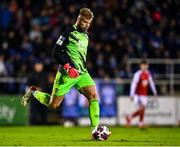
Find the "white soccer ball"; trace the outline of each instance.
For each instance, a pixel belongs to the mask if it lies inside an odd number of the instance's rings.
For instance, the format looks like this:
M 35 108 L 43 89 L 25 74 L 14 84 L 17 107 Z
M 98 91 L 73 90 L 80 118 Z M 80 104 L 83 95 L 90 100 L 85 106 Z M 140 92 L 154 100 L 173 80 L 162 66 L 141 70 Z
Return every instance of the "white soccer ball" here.
M 108 138 L 111 134 L 111 133 L 107 127 L 105 126 L 99 126 L 92 131 L 92 135 L 95 140 L 104 141 L 108 139 Z

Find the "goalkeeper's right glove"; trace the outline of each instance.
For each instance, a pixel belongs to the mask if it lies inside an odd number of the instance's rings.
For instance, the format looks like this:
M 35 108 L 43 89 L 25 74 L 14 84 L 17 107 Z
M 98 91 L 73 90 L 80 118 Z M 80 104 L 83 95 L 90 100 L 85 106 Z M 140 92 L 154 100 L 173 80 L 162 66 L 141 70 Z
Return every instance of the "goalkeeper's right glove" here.
M 63 67 L 64 71 L 65 69 L 69 77 L 73 78 L 77 78 L 79 75 L 79 74 L 78 70 L 72 67 L 71 67 L 70 63 L 66 63 Z

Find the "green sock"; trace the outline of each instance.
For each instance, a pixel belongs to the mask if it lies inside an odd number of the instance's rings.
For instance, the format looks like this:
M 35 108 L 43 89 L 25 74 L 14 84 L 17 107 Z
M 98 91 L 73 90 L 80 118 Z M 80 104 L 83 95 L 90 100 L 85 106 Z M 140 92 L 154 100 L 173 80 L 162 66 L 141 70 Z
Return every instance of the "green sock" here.
M 49 102 L 51 96 L 47 93 L 46 93 L 39 91 L 35 91 L 34 93 L 33 91 L 33 96 L 42 104 L 48 106 Z
M 99 110 L 100 112 L 99 108 L 99 104 L 97 99 L 91 99 L 89 102 L 89 115 L 91 123 L 91 127 L 92 129 L 96 127 L 97 125 L 98 127 L 99 121 Z

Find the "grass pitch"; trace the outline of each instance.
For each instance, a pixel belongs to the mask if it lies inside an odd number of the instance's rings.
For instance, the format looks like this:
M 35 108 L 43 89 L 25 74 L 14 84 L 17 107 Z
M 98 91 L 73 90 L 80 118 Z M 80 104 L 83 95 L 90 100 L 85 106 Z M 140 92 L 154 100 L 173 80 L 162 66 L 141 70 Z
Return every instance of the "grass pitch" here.
M 90 129 L 87 127 L 80 127 L 66 128 L 58 126 L 40 126 L 30 127 L 28 126 L 24 127 L 20 126 L 14 127 L 7 127 L 0 126 L 0 146 L 163 146 L 175 146 L 180 145 L 180 128 L 149 128 L 141 130 L 142 129 L 136 128 L 108 127 L 112 133 L 112 136 L 106 141 L 91 141 Z

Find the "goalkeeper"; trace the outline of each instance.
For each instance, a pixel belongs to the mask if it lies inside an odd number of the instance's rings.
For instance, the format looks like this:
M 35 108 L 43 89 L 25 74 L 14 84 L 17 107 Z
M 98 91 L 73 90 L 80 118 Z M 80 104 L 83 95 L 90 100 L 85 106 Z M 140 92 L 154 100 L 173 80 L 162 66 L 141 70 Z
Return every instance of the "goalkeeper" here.
M 22 105 L 26 106 L 29 101 L 33 98 L 37 99 L 41 103 L 46 106 L 50 108 L 56 108 L 60 105 L 63 100 L 65 94 L 69 92 L 69 91 L 73 86 L 88 99 L 89 103 L 89 113 L 91 124 L 92 131 L 98 126 L 99 122 L 99 106 L 97 93 L 95 83 L 89 74 L 86 67 L 86 63 L 87 49 L 89 40 L 87 31 L 92 21 L 94 16 L 90 9 L 86 8 L 82 8 L 80 11 L 75 24 L 61 35 L 57 41 L 53 49 L 53 56 L 60 65 L 57 72 L 54 83 L 52 92 L 51 96 L 47 93 L 37 90 L 37 88 L 33 86 L 28 89 L 27 93 L 23 96 L 21 101 Z

